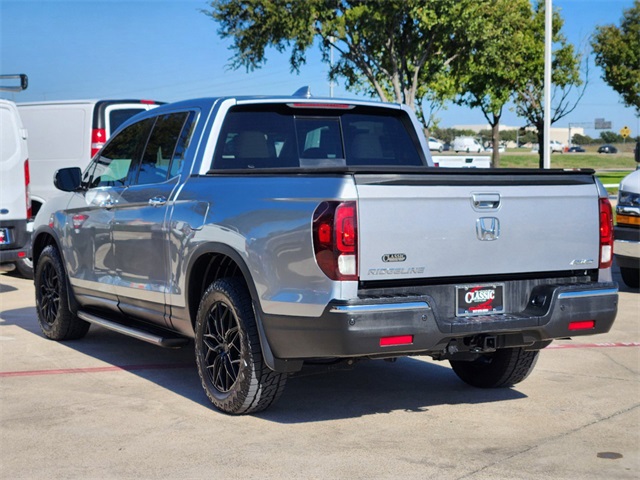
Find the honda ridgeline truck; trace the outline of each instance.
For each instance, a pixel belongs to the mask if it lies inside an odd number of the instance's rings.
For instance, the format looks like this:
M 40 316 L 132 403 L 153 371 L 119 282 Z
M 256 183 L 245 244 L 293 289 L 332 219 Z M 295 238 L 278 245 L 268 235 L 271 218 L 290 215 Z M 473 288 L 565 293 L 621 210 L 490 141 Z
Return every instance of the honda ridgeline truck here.
M 434 169 L 418 120 L 406 106 L 361 101 L 295 97 L 209 98 L 164 105 L 128 120 L 85 168 L 59 169 L 54 184 L 67 193 L 45 203 L 37 216 L 33 240 L 37 314 L 44 336 L 58 340 L 81 338 L 92 323 L 169 348 L 194 342 L 197 366 L 205 393 L 218 409 L 233 414 L 257 412 L 270 406 L 282 392 L 288 375 L 301 369 L 305 361 L 370 359 L 423 355 L 450 362 L 455 373 L 468 384 L 485 388 L 510 386 L 526 379 L 542 350 L 555 339 L 608 332 L 616 316 L 618 291 L 612 280 L 612 211 L 605 191 L 590 171 Z

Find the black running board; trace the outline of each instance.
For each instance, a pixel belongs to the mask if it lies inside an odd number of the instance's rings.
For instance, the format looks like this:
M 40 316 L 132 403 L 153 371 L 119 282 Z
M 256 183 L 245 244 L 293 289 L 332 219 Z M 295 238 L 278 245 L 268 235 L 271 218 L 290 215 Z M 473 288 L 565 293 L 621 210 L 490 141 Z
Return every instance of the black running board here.
M 115 322 L 80 310 L 77 315 L 81 319 L 90 323 L 98 325 L 113 331 L 150 343 L 167 348 L 179 348 L 184 346 L 189 343 L 189 339 L 185 337 L 175 336 L 164 336 L 161 334 L 155 333 L 136 327 Z

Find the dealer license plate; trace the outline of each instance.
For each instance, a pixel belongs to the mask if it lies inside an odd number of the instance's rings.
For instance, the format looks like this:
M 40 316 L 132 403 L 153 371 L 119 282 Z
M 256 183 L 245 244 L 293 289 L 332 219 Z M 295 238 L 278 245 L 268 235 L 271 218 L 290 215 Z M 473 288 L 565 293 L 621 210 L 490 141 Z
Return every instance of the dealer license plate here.
M 478 285 L 456 286 L 456 316 L 468 316 L 504 313 L 504 284 L 496 284 L 494 285 Z
M 9 230 L 5 228 L 0 228 L 0 245 L 3 245 L 11 243 L 11 239 L 9 234 Z

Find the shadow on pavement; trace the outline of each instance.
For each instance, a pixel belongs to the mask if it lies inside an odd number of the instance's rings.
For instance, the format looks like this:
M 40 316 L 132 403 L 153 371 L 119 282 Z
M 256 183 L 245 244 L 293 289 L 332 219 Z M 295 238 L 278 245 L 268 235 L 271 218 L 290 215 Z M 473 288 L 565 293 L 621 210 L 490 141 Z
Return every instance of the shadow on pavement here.
M 525 398 L 523 394 L 513 389 L 482 390 L 469 387 L 460 381 L 446 363 L 438 364 L 413 358 L 403 358 L 394 363 L 381 360 L 357 362 L 353 367 L 336 369 L 329 366 L 311 365 L 289 379 L 282 397 L 268 411 L 255 415 L 264 420 L 285 424 L 317 422 L 402 411 L 422 413 L 437 405 L 486 403 Z M 192 343 L 183 349 L 164 349 L 93 325 L 86 337 L 76 341 L 58 342 L 66 347 L 143 378 L 212 410 L 211 415 L 217 414 L 202 391 L 196 369 Z M 42 335 L 36 320 L 35 308 L 30 307 L 2 312 L 3 325 L 15 325 L 38 336 Z M 96 364 L 82 363 L 69 368 L 90 369 Z M 95 375 L 104 374 L 96 370 Z

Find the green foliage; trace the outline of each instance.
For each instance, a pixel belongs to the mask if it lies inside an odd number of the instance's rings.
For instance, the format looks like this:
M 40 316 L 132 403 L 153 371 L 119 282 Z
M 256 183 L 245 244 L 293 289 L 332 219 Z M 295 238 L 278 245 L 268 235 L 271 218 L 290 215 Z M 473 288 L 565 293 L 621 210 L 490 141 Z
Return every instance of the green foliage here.
M 544 21 L 545 15 L 544 2 L 541 0 L 534 6 L 533 15 L 529 22 L 524 22 L 525 27 L 531 25 L 531 41 L 523 58 L 522 68 L 526 73 L 529 79 L 525 87 L 519 90 L 515 97 L 516 113 L 537 129 L 537 143 L 541 145 L 545 142 L 543 137 L 544 117 Z M 553 86 L 550 124 L 553 124 L 573 111 L 582 97 L 586 85 L 578 92 L 577 99 L 574 98 L 573 90 L 583 85 L 580 72 L 580 67 L 582 60 L 582 55 L 575 52 L 573 45 L 569 43 L 561 31 L 564 22 L 558 11 L 554 11 L 552 17 L 552 40 L 553 44 L 552 61 L 552 82 Z M 539 149 L 539 166 L 543 167 L 543 149 Z
M 475 131 L 467 129 L 459 129 L 447 128 L 443 129 L 437 128 L 431 129 L 431 136 L 432 136 L 440 140 L 444 143 L 452 143 L 456 137 L 463 136 L 470 136 L 474 137 L 477 135 Z
M 611 131 L 604 131 L 600 133 L 600 138 L 602 142 L 611 144 L 614 143 L 621 143 L 625 140 L 624 139 L 621 135 L 615 132 Z
M 299 71 L 306 60 L 306 52 L 314 43 L 320 46 L 324 60 L 328 63 L 331 45 L 339 56 L 328 74 L 332 79 L 343 78 L 347 89 L 378 97 L 382 100 L 406 104 L 415 109 L 426 125 L 432 122 L 432 112 L 436 111 L 455 94 L 457 73 L 464 68 L 473 49 L 474 41 L 484 29 L 478 9 L 493 0 L 440 0 L 426 2 L 422 0 L 215 0 L 210 3 L 210 9 L 203 12 L 218 23 L 220 36 L 233 40 L 231 68 L 257 69 L 266 62 L 267 47 L 271 47 L 280 52 L 290 51 L 290 64 L 293 71 Z M 425 106 L 430 107 L 428 118 L 422 113 Z
M 578 134 L 574 134 L 573 136 L 572 134 L 572 143 L 575 145 L 589 145 L 595 143 L 595 140 L 589 136 L 585 135 Z
M 482 135 L 492 144 L 499 144 L 501 135 L 499 125 L 504 106 L 516 91 L 524 87 L 529 79 L 527 70 L 522 68 L 524 58 L 532 41 L 531 29 L 525 21 L 533 16 L 529 0 L 496 0 L 489 3 L 479 3 L 478 8 L 484 27 L 475 40 L 474 48 L 467 68 L 459 80 L 461 84 L 460 91 L 465 92 L 457 99 L 458 103 L 481 109 L 488 123 L 492 126 L 492 130 Z M 499 166 L 500 153 L 495 149 L 492 155 L 492 166 Z
M 595 56 L 596 65 L 603 69 L 603 78 L 616 92 L 620 94 L 626 106 L 636 109 L 636 114 L 640 116 L 640 0 L 635 0 L 633 7 L 624 11 L 620 27 L 609 25 L 597 27 L 596 32 L 591 43 Z

